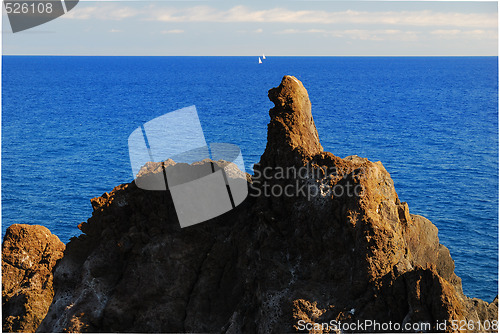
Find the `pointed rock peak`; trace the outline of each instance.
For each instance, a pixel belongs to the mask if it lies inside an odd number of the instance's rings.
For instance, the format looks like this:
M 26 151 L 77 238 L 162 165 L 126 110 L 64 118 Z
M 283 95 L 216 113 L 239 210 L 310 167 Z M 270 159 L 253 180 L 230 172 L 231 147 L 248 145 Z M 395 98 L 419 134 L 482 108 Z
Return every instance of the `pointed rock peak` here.
M 312 156 L 323 151 L 314 122 L 311 111 L 311 103 L 307 91 L 299 80 L 292 76 L 283 76 L 281 83 L 278 87 L 270 89 L 268 93 L 269 99 L 276 105 L 269 112 L 271 120 L 268 126 L 268 140 L 265 152 L 261 158 L 260 166 L 284 166 L 295 165 L 303 162 Z
M 291 112 L 300 112 L 302 111 L 311 113 L 311 105 L 307 91 L 301 82 L 293 76 L 287 76 L 289 75 L 283 77 L 280 85 L 269 90 L 268 95 L 269 99 L 275 104 L 275 108 L 271 109 L 272 111 Z M 272 113 L 270 117 L 273 117 Z

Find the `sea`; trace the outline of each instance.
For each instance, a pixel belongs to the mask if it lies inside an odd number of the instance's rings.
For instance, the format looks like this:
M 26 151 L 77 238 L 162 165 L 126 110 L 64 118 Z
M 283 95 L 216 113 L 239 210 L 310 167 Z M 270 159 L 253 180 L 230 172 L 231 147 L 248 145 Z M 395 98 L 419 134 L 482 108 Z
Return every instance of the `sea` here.
M 449 248 L 467 295 L 491 302 L 498 293 L 498 57 L 268 57 L 260 65 L 257 57 L 118 57 L 63 56 L 3 56 L 2 79 L 1 160 L 2 236 L 9 225 L 16 223 L 45 225 L 64 242 L 80 234 L 77 225 L 92 216 L 91 199 L 133 179 L 128 152 L 128 136 L 146 121 L 195 104 L 207 143 L 231 143 L 240 146 L 248 173 L 265 149 L 271 103 L 267 96 L 268 89 L 278 86 L 284 75 L 293 75 L 302 81 L 309 93 L 314 118 L 323 148 L 340 157 L 355 155 L 382 162 L 392 177 L 401 201 L 408 202 L 411 213 L 425 216 L 439 228 L 440 242 Z

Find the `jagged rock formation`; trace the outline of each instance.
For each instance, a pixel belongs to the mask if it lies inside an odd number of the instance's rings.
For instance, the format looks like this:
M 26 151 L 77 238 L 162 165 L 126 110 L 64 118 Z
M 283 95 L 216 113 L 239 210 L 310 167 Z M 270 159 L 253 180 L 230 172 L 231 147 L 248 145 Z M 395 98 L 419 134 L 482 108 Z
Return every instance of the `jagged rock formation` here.
M 53 277 L 52 270 L 58 260 L 62 258 L 65 247 L 63 243 L 45 227 L 34 225 L 14 224 L 7 229 L 2 246 L 2 328 L 3 332 L 34 332 L 44 318 L 50 306 L 54 294 L 52 286 Z
M 423 217 L 410 214 L 407 204 L 399 200 L 390 176 L 381 163 L 353 156 L 342 159 L 322 150 L 318 138 L 306 90 L 295 77 L 285 76 L 279 87 L 271 90 L 269 96 L 276 106 L 270 111 L 271 119 L 266 150 L 249 185 L 250 195 L 240 206 L 224 215 L 200 224 L 180 229 L 169 193 L 164 191 L 147 191 L 139 189 L 134 182 L 116 187 L 113 191 L 91 201 L 95 211 L 90 219 L 79 226 L 84 234 L 69 241 L 64 257 L 55 269 L 55 296 L 49 312 L 37 331 L 174 332 L 276 333 L 296 331 L 332 332 L 333 328 L 304 328 L 305 324 L 329 323 L 333 320 L 348 324 L 369 320 L 381 323 L 429 325 L 429 331 L 452 331 L 451 320 L 493 321 L 498 315 L 498 301 L 491 303 L 468 298 L 462 292 L 460 279 L 454 274 L 454 263 L 445 247 L 439 243 L 436 226 Z M 351 328 L 349 331 L 374 332 L 376 328 Z M 152 164 L 146 169 L 153 173 L 161 171 Z M 175 164 L 170 161 L 164 167 L 175 168 Z M 395 326 L 385 331 L 399 331 Z M 446 320 L 446 327 L 438 327 Z
M 311 112 L 311 103 L 307 91 L 301 82 L 292 76 L 285 76 L 278 87 L 270 89 L 268 93 L 268 97 L 276 106 L 269 111 L 271 120 L 268 126 L 268 140 L 265 152 L 261 157 L 260 166 L 285 166 L 293 164 L 302 164 L 307 163 L 308 157 L 323 151 Z

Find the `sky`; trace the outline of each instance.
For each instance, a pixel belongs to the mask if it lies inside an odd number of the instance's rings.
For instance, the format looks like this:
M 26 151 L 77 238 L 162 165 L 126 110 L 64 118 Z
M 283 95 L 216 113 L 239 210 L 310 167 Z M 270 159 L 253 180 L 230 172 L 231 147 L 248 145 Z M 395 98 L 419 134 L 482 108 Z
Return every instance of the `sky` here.
M 163 0 L 155 1 L 81 1 L 76 7 L 66 14 L 40 26 L 22 32 L 12 33 L 4 7 L 2 18 L 3 55 L 99 55 L 164 56 L 249 56 L 265 54 L 269 56 L 496 56 L 498 52 L 498 5 L 496 1 L 484 2 L 471 2 L 431 1 L 407 2 L 348 1 L 243 1 L 230 0 L 176 1 Z

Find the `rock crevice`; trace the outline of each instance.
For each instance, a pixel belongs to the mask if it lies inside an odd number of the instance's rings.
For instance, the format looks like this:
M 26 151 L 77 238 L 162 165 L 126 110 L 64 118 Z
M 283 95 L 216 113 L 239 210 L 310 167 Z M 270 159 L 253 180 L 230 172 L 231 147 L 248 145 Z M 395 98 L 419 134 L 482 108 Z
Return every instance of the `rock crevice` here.
M 2 332 L 34 332 L 44 318 L 52 301 L 54 293 L 52 285 L 53 280 L 52 269 L 63 255 L 65 247 L 63 243 L 45 227 L 36 225 L 14 224 L 7 229 L 2 246 Z
M 381 163 L 354 156 L 342 159 L 323 151 L 313 119 L 308 94 L 301 82 L 292 76 L 285 76 L 279 87 L 269 90 L 269 97 L 276 105 L 269 111 L 268 144 L 253 177 L 249 179 L 250 196 L 235 209 L 209 221 L 181 229 L 168 191 L 148 191 L 138 188 L 135 182 L 118 186 L 111 192 L 92 200 L 94 211 L 90 219 L 78 227 L 85 233 L 68 243 L 65 254 L 54 270 L 54 300 L 38 332 L 176 332 L 275 333 L 301 331 L 300 323 L 354 322 L 368 320 L 397 323 L 429 323 L 432 331 L 452 331 L 450 320 L 495 320 L 498 313 L 498 300 L 489 303 L 463 295 L 460 279 L 454 274 L 454 263 L 447 248 L 439 243 L 437 228 L 428 219 L 411 213 L 408 204 L 400 201 L 391 178 Z M 265 196 L 268 185 L 292 188 L 294 196 Z M 284 176 L 275 172 L 286 168 L 299 169 L 307 173 Z M 447 320 L 448 328 L 437 328 L 435 324 Z M 175 168 L 176 164 L 170 160 L 165 168 Z M 154 165 L 143 173 L 155 173 Z M 264 168 L 272 168 L 272 173 L 263 174 Z M 198 163 L 223 163 L 206 161 Z

